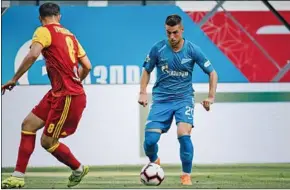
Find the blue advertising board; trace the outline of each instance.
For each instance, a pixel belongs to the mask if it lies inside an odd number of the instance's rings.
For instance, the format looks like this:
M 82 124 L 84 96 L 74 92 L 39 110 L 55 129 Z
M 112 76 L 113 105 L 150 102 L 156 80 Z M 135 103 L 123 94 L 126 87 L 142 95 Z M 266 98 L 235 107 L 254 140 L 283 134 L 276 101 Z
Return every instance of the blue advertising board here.
M 164 25 L 165 19 L 169 14 L 178 14 L 182 16 L 185 30 L 184 37 L 199 46 L 211 61 L 219 75 L 219 82 L 249 82 L 238 69 L 233 64 L 191 19 L 190 17 L 177 6 L 119 6 L 97 7 L 73 6 L 62 6 L 61 11 L 62 17 L 61 24 L 74 33 L 83 46 L 92 63 L 93 68 L 88 78 L 86 79 L 85 84 L 138 84 L 142 70 L 142 65 L 145 58 L 153 44 L 161 40 L 166 38 Z M 2 83 L 8 81 L 13 75 L 28 51 L 33 33 L 40 24 L 38 17 L 38 6 L 16 6 L 8 9 L 2 17 Z M 36 62 L 28 72 L 19 80 L 19 84 L 49 84 L 44 61 L 41 55 Z M 208 76 L 201 71 L 197 65 L 194 70 L 193 81 L 199 83 L 208 82 Z

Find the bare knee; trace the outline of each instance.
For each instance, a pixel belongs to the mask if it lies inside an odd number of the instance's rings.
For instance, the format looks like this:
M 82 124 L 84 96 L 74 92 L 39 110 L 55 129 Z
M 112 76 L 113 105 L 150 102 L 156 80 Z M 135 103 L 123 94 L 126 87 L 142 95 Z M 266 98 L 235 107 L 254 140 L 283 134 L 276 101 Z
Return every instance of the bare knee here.
M 44 121 L 42 120 L 32 113 L 29 113 L 27 117 L 23 120 L 22 125 L 21 124 L 22 131 L 35 132 L 40 129 L 44 126 Z
M 23 121 L 21 125 L 22 130 L 25 131 L 29 131 L 34 132 L 36 131 L 32 131 L 30 127 L 28 126 L 30 126 L 30 122 L 28 118 L 26 117 Z
M 177 133 L 178 137 L 186 135 L 191 135 L 192 125 L 187 123 L 183 123 L 181 121 L 178 125 Z
M 58 143 L 58 139 L 53 138 L 45 135 L 44 133 L 41 138 L 41 145 L 43 148 L 47 150 L 51 148 Z

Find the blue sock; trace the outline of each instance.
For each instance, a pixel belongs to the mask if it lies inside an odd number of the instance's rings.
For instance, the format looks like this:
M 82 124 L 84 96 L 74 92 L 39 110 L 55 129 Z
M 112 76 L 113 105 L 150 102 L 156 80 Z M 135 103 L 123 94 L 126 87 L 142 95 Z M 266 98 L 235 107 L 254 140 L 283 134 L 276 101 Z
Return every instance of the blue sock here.
M 192 169 L 193 151 L 194 153 L 193 146 L 191 139 L 189 135 L 183 135 L 185 136 L 181 136 L 178 138 L 180 145 L 180 157 L 182 164 L 182 169 L 184 173 L 191 173 Z
M 150 162 L 152 162 L 156 161 L 158 157 L 157 154 L 158 150 L 158 146 L 157 144 L 160 138 L 161 134 L 161 133 L 150 131 L 145 131 L 145 138 L 144 143 L 143 145 L 146 156 L 149 158 Z

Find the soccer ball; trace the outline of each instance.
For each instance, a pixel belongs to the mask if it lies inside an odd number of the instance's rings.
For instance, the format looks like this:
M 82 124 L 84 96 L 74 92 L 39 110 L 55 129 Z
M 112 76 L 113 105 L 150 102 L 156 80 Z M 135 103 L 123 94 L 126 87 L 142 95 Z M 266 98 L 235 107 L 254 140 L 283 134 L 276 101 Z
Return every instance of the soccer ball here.
M 150 164 L 146 164 L 142 169 L 140 174 L 140 178 L 141 182 L 145 185 L 152 186 L 157 186 L 161 184 L 164 179 L 164 172 L 162 168 L 157 164 L 153 163 L 148 163 Z

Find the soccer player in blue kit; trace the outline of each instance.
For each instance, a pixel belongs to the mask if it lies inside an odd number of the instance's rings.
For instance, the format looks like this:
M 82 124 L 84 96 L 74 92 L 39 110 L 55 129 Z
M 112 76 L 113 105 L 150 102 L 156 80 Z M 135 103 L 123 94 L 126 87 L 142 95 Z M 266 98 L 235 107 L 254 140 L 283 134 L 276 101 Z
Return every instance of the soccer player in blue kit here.
M 157 79 L 152 91 L 153 99 L 151 108 L 147 119 L 145 131 L 144 150 L 146 155 L 152 163 L 156 163 L 160 165 L 160 159 L 157 154 L 158 152 L 158 142 L 162 133 L 166 133 L 170 127 L 174 116 L 176 121 L 178 138 L 180 145 L 180 157 L 182 164 L 183 173 L 180 178 L 182 185 L 192 185 L 190 173 L 192 169 L 193 152 L 193 145 L 191 139 L 191 130 L 194 125 L 194 91 L 192 85 L 192 71 L 196 63 L 205 73 L 209 75 L 209 92 L 208 97 L 201 103 L 206 110 L 210 111 L 210 106 L 214 101 L 216 90 L 218 76 L 211 63 L 202 52 L 199 47 L 194 44 L 183 37 L 183 30 L 182 20 L 179 15 L 169 15 L 166 19 L 165 26 L 168 39 L 157 42 L 151 49 L 143 65 L 144 69 L 142 75 L 140 85 L 140 94 L 138 103 L 145 107 L 148 103 L 146 88 L 148 84 L 152 70 L 156 67 L 157 71 Z

